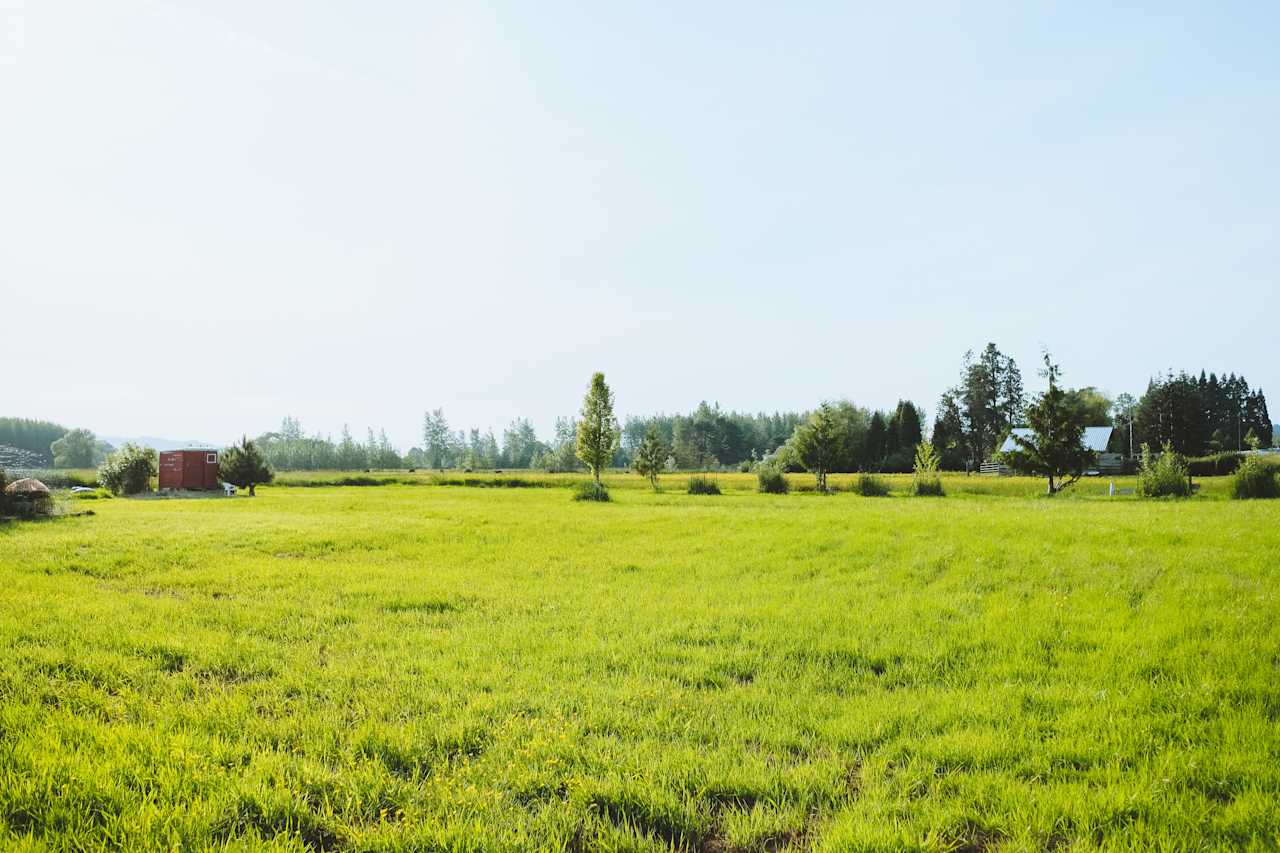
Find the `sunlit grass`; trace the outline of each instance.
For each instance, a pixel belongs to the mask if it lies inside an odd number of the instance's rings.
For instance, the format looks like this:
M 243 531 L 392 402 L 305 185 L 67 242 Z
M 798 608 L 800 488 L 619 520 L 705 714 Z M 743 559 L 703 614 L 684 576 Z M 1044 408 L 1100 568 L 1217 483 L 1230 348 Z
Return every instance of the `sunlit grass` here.
M 658 495 L 613 475 L 614 503 L 584 505 L 559 488 L 266 488 L 254 499 L 95 501 L 93 516 L 0 527 L 0 841 L 18 849 L 197 849 L 210 846 L 371 850 L 626 850 L 1271 849 L 1280 843 L 1280 508 L 1268 502 L 1071 500 L 970 495 L 933 499 L 753 495 L 754 475 L 718 475 L 724 496 L 685 496 L 673 476 Z M 1037 481 L 966 478 L 1013 494 Z
M 489 488 L 516 488 L 571 487 L 590 478 L 586 473 L 553 474 L 540 471 L 518 470 L 490 471 L 393 471 L 364 472 L 294 471 L 276 473 L 276 484 L 284 486 L 385 485 L 438 485 Z M 994 495 L 1016 497 L 1044 496 L 1047 481 L 1041 478 L 968 475 L 961 473 L 942 473 L 941 478 L 947 495 Z M 1107 497 L 1113 500 L 1131 499 L 1137 479 L 1132 476 L 1086 477 L 1056 497 L 1063 499 Z M 691 478 L 703 476 L 713 478 L 723 491 L 754 492 L 759 486 L 755 473 L 721 473 L 680 472 L 661 475 L 659 485 L 663 491 L 685 492 Z M 651 490 L 648 480 L 633 473 L 614 471 L 604 473 L 603 480 L 611 489 Z M 1226 499 L 1229 477 L 1194 477 L 1198 498 Z M 909 494 L 912 474 L 885 474 L 880 476 L 890 487 L 892 493 L 902 496 Z M 829 485 L 835 491 L 854 491 L 859 473 L 829 474 Z M 804 472 L 785 475 L 794 492 L 815 492 L 814 477 Z M 1130 492 L 1110 497 L 1111 485 L 1119 492 Z

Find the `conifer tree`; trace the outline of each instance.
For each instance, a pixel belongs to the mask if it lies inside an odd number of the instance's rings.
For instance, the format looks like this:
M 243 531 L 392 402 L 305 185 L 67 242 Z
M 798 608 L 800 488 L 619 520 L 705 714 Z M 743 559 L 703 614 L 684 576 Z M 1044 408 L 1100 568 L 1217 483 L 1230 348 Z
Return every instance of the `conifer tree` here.
M 844 437 L 832 406 L 824 401 L 805 423 L 795 429 L 791 442 L 803 466 L 815 476 L 818 491 L 824 493 L 828 492 L 827 475 L 837 463 L 843 444 Z
M 241 444 L 226 448 L 219 456 L 219 475 L 222 480 L 241 488 L 248 488 L 250 496 L 256 495 L 256 485 L 271 483 L 275 476 L 255 443 L 243 436 Z
M 1026 417 L 1033 434 L 1031 438 L 1013 435 L 1018 448 L 1005 454 L 1010 467 L 1021 472 L 1048 477 L 1048 494 L 1055 494 L 1078 480 L 1093 460 L 1093 453 L 1085 448 L 1082 441 L 1085 427 L 1085 415 L 1079 407 L 1073 404 L 1068 395 L 1059 385 L 1060 369 L 1046 352 L 1042 374 L 1048 381 L 1048 388 L 1026 411 Z

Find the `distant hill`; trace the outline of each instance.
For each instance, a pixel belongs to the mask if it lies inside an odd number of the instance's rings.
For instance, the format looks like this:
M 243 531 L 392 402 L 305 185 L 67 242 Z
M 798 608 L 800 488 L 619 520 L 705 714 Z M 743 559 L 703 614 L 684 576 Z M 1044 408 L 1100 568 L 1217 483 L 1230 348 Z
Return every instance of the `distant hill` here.
M 176 440 L 152 436 L 112 436 L 98 435 L 99 440 L 106 441 L 115 448 L 120 448 L 123 444 L 131 442 L 144 447 L 149 447 L 159 451 L 170 450 L 191 447 L 213 447 L 217 446 L 207 441 L 189 440 Z

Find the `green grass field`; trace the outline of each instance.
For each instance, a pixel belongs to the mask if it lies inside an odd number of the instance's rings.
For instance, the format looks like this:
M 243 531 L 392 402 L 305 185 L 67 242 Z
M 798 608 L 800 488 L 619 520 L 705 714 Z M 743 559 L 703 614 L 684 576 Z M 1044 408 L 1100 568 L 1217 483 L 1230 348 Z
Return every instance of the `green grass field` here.
M 656 494 L 616 476 L 613 504 L 574 504 L 562 488 L 263 488 L 256 499 L 78 501 L 95 515 L 0 525 L 0 841 L 3 849 L 541 850 L 1120 850 L 1277 849 L 1280 827 L 1280 505 L 1198 498 L 1180 503 L 1097 498 L 1093 480 L 1072 499 L 1033 498 L 1042 482 L 967 478 L 998 495 L 970 494 L 952 477 L 947 499 L 753 495 L 753 478 L 722 475 L 723 497 Z

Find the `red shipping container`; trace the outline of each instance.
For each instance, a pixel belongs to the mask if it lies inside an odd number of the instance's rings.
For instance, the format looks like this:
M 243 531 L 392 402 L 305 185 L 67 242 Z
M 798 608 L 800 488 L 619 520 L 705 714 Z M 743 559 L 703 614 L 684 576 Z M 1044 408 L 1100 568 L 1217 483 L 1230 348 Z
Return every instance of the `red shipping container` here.
M 178 450 L 164 451 L 159 454 L 159 489 L 208 490 L 219 488 L 217 451 L 205 448 L 191 448 Z

